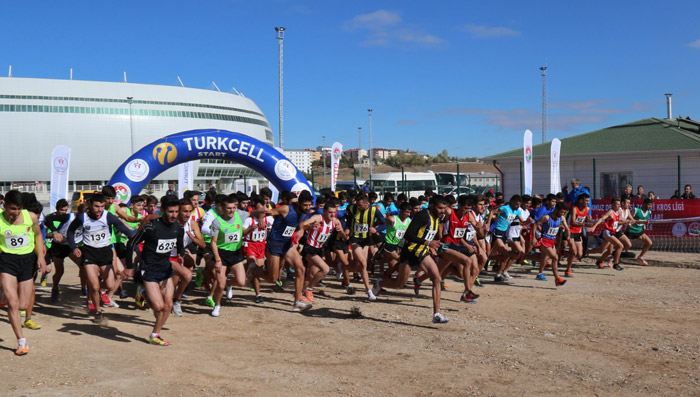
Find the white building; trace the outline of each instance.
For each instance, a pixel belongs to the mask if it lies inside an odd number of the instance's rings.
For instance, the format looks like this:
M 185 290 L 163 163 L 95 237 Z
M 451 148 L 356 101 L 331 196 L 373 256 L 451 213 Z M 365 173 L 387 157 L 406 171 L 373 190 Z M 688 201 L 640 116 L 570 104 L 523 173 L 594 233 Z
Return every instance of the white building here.
M 398 155 L 401 151 L 397 149 L 376 148 L 372 148 L 372 150 L 374 154 L 374 158 L 377 159 L 381 160 L 385 160 L 390 157 Z
M 50 153 L 57 144 L 72 147 L 69 190 L 91 187 L 104 184 L 124 161 L 136 150 L 164 136 L 183 131 L 197 129 L 220 129 L 246 134 L 273 146 L 273 135 L 265 115 L 252 100 L 241 95 L 208 90 L 171 86 L 125 83 L 0 77 L 0 133 L 4 141 L 0 164 L 0 190 L 8 190 L 12 186 L 46 186 L 50 177 Z M 249 169 L 219 160 L 201 160 L 195 164 L 195 185 L 212 183 L 227 186 L 240 177 L 259 178 L 259 174 Z M 159 176 L 152 182 L 157 188 L 177 178 L 177 168 L 172 168 Z
M 594 198 L 604 198 L 619 197 L 627 184 L 632 185 L 634 193 L 641 184 L 646 192 L 653 191 L 658 198 L 669 199 L 677 189 L 683 191 L 684 184 L 689 184 L 696 188 L 700 186 L 700 122 L 685 118 L 665 119 L 649 118 L 561 139 L 560 168 L 561 185 L 570 183 L 571 178 L 578 178 L 583 186 L 588 187 Z M 522 148 L 490 156 L 484 159 L 493 161 L 503 174 L 503 189 L 506 199 L 512 194 L 520 194 L 523 189 L 522 165 L 524 160 Z M 533 194 L 550 194 L 550 142 L 532 147 L 533 178 Z
M 314 151 L 307 149 L 284 149 L 284 155 L 301 171 L 305 173 L 310 173 L 311 171 L 314 154 Z
M 352 158 L 356 163 L 360 160 L 366 159 L 368 155 L 368 151 L 364 149 L 351 149 L 343 151 L 345 152 L 342 154 L 346 157 Z

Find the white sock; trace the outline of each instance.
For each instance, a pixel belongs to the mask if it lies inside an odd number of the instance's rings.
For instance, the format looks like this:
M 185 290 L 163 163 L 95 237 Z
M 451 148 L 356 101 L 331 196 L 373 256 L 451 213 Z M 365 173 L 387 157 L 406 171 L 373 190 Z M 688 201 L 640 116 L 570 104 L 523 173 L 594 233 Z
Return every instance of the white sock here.
M 210 295 L 206 298 L 209 299 L 213 299 L 213 295 Z
M 155 338 L 160 334 L 156 333 L 151 333 L 150 336 L 151 339 Z
M 19 338 L 20 339 L 17 339 L 18 345 L 21 349 L 22 348 L 26 346 L 26 338 Z
M 221 305 L 220 307 L 220 305 L 216 305 L 214 308 L 214 310 L 220 310 Z

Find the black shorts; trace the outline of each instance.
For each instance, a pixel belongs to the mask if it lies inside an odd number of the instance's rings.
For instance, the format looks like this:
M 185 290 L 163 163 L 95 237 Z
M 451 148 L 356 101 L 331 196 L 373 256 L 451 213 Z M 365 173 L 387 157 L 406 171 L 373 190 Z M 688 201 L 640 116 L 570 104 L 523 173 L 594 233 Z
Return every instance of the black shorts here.
M 51 246 L 50 252 L 52 256 L 56 258 L 63 259 L 69 256 L 72 252 L 72 251 L 68 245 L 60 244 L 54 242 Z
M 633 233 L 628 230 L 626 230 L 625 233 L 626 236 L 631 240 L 637 239 L 643 235 L 644 233 L 643 229 L 641 232 L 637 233 Z
M 335 240 L 332 245 L 332 249 L 336 250 L 341 251 L 347 254 L 349 252 L 348 248 L 348 244 L 346 241 L 342 240 Z
M 381 244 L 385 241 L 386 237 L 386 235 L 382 233 L 377 233 L 379 234 L 375 234 L 371 235 L 371 239 L 373 243 L 373 245 L 377 245 Z
M 17 282 L 21 282 L 33 279 L 35 273 L 37 269 L 37 258 L 36 254 L 32 252 L 32 253 L 22 255 L 10 254 L 6 253 L 0 254 L 0 273 L 4 273 L 12 275 L 17 278 Z
M 269 239 L 267 242 L 266 249 L 271 255 L 280 257 L 280 258 L 285 256 L 287 252 L 291 249 L 292 245 L 291 239 L 281 241 Z
M 473 256 L 475 252 L 469 252 L 463 245 L 459 244 L 450 243 L 444 242 L 446 243 L 442 243 L 438 251 L 438 256 L 442 253 L 447 250 L 453 250 L 458 252 L 469 257 Z
M 123 243 L 115 243 L 114 245 L 114 249 L 118 258 L 125 258 L 126 256 L 126 250 L 127 252 L 126 245 Z
M 397 245 L 386 243 L 383 246 L 384 251 L 389 252 L 395 252 L 399 251 L 400 247 Z
M 192 254 L 196 254 L 198 249 L 198 246 L 192 242 L 193 243 L 188 244 L 185 248 L 186 249 Z
M 401 252 L 400 263 L 407 263 L 412 270 L 417 270 L 422 262 L 430 253 L 426 253 L 420 256 L 416 256 L 415 254 L 404 248 Z
M 305 246 L 303 249 L 302 253 L 304 256 L 308 255 L 313 257 L 314 256 L 321 256 L 323 249 L 309 246 Z
M 85 245 L 80 248 L 82 255 L 82 265 L 97 265 L 101 267 L 104 266 L 111 265 L 113 262 L 113 252 L 111 246 L 96 248 Z
M 219 255 L 222 261 L 222 265 L 227 267 L 227 268 L 235 265 L 239 263 L 244 261 L 241 250 L 234 251 L 230 251 L 221 249 L 219 249 Z
M 571 236 L 573 240 L 573 241 L 578 242 L 582 241 L 581 234 L 582 233 L 572 233 Z
M 371 237 L 361 238 L 351 237 L 349 241 L 350 244 L 356 244 L 360 246 L 361 247 L 366 247 L 372 245 L 374 245 L 373 239 Z
M 498 239 L 502 241 L 505 245 L 507 242 L 507 231 L 501 231 L 495 228 L 491 234 L 492 235 L 492 239 Z
M 173 275 L 172 265 L 171 265 L 169 259 L 166 267 L 165 263 L 162 268 L 158 269 L 142 269 L 140 273 L 143 281 L 150 282 L 154 282 L 159 283 L 172 277 Z

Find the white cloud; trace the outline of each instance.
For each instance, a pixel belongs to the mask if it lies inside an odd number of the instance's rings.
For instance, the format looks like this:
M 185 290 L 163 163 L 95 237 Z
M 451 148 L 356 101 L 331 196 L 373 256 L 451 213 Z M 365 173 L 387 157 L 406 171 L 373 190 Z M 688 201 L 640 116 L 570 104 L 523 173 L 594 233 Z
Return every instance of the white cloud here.
M 491 27 L 483 25 L 468 24 L 462 27 L 462 31 L 463 30 L 469 33 L 472 37 L 477 38 L 489 38 L 512 37 L 517 37 L 521 35 L 521 32 L 519 31 L 504 27 Z
M 699 39 L 697 40 L 696 40 L 687 44 L 688 46 L 693 48 L 700 49 L 700 39 Z
M 435 35 L 426 32 L 420 29 L 407 26 L 400 14 L 396 12 L 387 10 L 378 10 L 372 13 L 357 15 L 345 23 L 344 28 L 350 31 L 364 31 L 368 34 L 360 44 L 364 46 L 389 46 L 396 43 L 413 44 L 429 47 L 442 45 L 446 41 Z

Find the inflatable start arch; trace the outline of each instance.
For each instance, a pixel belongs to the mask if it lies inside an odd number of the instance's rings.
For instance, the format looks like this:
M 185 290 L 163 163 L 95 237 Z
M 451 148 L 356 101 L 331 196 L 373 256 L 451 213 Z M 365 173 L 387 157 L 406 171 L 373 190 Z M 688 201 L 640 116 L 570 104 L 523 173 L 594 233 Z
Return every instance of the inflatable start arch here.
M 153 179 L 166 170 L 181 163 L 202 159 L 220 159 L 242 164 L 260 173 L 280 191 L 292 191 L 298 193 L 304 190 L 314 193 L 307 180 L 289 159 L 272 146 L 246 135 L 225 130 L 201 129 L 176 133 L 150 143 L 135 153 L 120 166 L 112 176 L 109 182 L 117 191 L 116 201 L 128 203 L 133 194 L 137 194 Z

